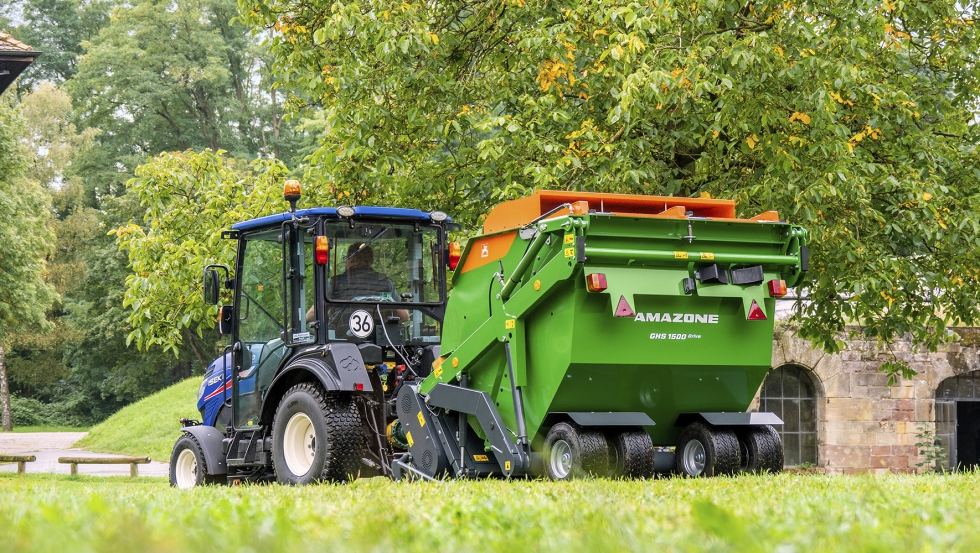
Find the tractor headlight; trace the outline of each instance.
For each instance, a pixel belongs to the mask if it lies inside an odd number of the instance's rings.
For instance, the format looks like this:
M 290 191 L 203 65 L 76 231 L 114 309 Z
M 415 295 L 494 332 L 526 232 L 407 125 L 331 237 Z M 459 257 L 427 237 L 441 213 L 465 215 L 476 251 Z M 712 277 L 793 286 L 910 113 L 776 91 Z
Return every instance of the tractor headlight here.
M 204 394 L 206 386 L 207 380 L 206 376 L 202 381 L 198 391 L 198 395 L 197 398 L 199 402 L 200 400 Z

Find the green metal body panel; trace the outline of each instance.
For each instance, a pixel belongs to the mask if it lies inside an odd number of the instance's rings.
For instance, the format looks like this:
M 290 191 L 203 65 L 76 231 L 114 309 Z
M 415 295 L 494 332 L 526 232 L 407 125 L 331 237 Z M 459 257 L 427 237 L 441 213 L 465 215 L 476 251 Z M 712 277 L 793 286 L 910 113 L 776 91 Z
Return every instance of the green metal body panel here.
M 806 244 L 806 231 L 786 223 L 696 219 L 673 219 L 592 214 L 558 216 L 535 224 L 529 229 L 479 236 L 469 241 L 454 277 L 443 327 L 441 362 L 419 388 L 424 394 L 438 382 L 457 383 L 465 372 L 468 387 L 489 392 L 509 430 L 517 430 L 503 342 L 511 342 L 516 384 L 522 392 L 528 436 L 539 447 L 548 428 L 543 425 L 549 413 L 590 411 L 645 412 L 657 423 L 648 429 L 655 445 L 674 446 L 679 430 L 673 425 L 679 413 L 746 410 L 770 367 L 775 300 L 769 296 L 767 281 L 782 278 L 792 287 L 802 276 L 800 247 Z M 746 285 L 697 283 L 697 291 L 686 296 L 682 280 L 695 277 L 696 269 L 715 263 L 726 269 L 762 265 L 765 278 L 761 283 Z M 599 294 L 587 291 L 586 275 L 604 273 L 609 288 Z M 507 234 L 514 234 L 509 250 L 488 257 L 486 245 L 507 244 Z M 746 320 L 753 301 L 765 312 L 767 320 Z M 629 303 L 635 316 L 613 316 L 622 299 Z M 468 257 L 479 255 L 494 260 L 465 269 Z M 500 266 L 513 283 L 503 284 L 499 278 Z M 482 430 L 471 420 L 475 432 Z

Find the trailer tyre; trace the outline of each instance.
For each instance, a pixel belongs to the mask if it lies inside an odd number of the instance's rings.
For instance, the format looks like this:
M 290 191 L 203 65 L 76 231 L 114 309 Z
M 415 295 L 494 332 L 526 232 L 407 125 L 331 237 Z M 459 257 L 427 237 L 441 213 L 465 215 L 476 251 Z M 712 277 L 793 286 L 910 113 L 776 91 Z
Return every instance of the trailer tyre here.
M 570 422 L 562 422 L 553 426 L 546 437 L 544 452 L 545 471 L 551 480 L 567 480 L 589 476 L 603 476 L 608 472 L 609 448 L 605 436 L 600 432 L 584 428 Z
M 740 457 L 739 444 L 735 434 L 731 429 L 711 426 L 700 422 L 690 424 L 682 430 L 675 453 L 675 468 L 679 474 L 691 477 L 705 477 L 721 475 L 732 475 L 740 469 Z
M 752 426 L 740 428 L 737 433 L 741 457 L 741 471 L 746 472 L 778 473 L 782 471 L 784 460 L 783 450 L 780 437 L 777 431 L 770 425 Z
M 277 479 L 280 483 L 299 485 L 322 481 L 342 482 L 357 477 L 362 449 L 361 418 L 351 395 L 341 392 L 327 392 L 317 383 L 299 383 L 289 389 L 280 401 L 273 420 L 273 463 Z
M 171 454 L 169 474 L 170 486 L 182 489 L 187 489 L 199 486 L 220 483 L 220 477 L 209 475 L 207 466 L 201 446 L 197 439 L 191 434 L 183 433 L 176 442 Z
M 648 433 L 641 428 L 635 428 L 607 435 L 607 439 L 611 445 L 610 448 L 609 475 L 615 477 L 638 479 L 652 477 L 654 473 L 654 453 L 652 441 Z

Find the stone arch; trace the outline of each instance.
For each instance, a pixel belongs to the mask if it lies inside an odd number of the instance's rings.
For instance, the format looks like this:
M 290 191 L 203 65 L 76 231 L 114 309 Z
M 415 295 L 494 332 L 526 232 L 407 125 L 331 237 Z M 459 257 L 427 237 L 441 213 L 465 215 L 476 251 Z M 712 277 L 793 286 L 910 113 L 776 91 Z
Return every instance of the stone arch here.
M 759 394 L 759 410 L 774 413 L 784 421 L 783 425 L 775 427 L 783 440 L 785 466 L 797 466 L 805 464 L 816 465 L 819 460 L 818 431 L 819 390 L 822 388 L 819 381 L 810 369 L 799 364 L 790 363 L 781 365 L 768 373 Z

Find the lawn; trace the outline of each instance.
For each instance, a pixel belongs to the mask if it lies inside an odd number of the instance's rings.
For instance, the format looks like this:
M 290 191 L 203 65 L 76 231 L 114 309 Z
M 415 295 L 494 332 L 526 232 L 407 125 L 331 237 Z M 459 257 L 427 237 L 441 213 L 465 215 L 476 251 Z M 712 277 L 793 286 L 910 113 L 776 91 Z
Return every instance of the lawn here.
M 885 551 L 980 551 L 980 533 L 976 529 L 980 473 L 950 475 L 854 477 L 810 475 L 749 476 L 700 480 L 669 478 L 638 482 L 597 480 L 570 483 L 489 481 L 430 483 L 394 483 L 377 477 L 349 484 L 287 488 L 276 485 L 205 488 L 182 491 L 169 488 L 164 480 L 0 474 L 0 535 L 6 552 L 131 551 L 251 551 L 263 553 L 281 551 L 562 551 Z

